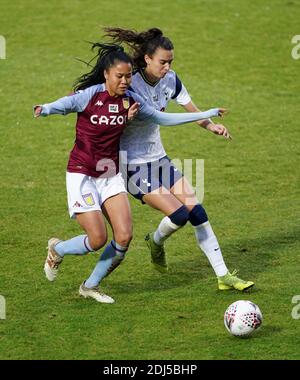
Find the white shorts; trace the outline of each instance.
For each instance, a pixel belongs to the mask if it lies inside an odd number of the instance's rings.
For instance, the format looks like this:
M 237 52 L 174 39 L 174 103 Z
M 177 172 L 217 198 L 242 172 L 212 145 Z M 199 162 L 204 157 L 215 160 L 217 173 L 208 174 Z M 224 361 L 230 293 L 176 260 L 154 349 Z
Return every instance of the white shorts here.
M 123 192 L 127 193 L 122 175 L 121 173 L 109 178 L 96 178 L 83 174 L 66 172 L 66 185 L 67 189 L 69 213 L 71 218 L 75 218 L 77 213 L 87 212 L 97 210 L 101 211 L 102 204 L 109 198 Z

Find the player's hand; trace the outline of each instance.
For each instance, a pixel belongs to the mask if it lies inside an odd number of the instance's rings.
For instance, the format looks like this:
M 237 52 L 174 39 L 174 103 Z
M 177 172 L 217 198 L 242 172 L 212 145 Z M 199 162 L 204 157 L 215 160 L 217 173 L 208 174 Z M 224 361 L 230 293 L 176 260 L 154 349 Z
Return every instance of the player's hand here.
M 227 139 L 232 139 L 232 138 L 228 130 L 224 125 L 220 124 L 209 124 L 206 128 L 215 134 L 220 135 Z
M 226 112 L 227 114 L 227 110 L 224 108 L 219 108 L 218 116 L 221 117 L 223 117 Z
M 135 117 L 137 114 L 139 110 L 140 104 L 136 102 L 129 108 L 128 113 L 128 121 L 132 121 Z
M 34 106 L 34 117 L 36 118 L 40 116 L 42 111 L 42 107 L 37 105 L 38 106 Z

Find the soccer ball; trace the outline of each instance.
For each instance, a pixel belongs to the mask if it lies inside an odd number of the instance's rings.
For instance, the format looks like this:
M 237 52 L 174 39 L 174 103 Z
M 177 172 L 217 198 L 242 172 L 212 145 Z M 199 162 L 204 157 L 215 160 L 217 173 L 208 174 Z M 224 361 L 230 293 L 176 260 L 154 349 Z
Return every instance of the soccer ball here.
M 224 323 L 226 328 L 232 335 L 240 337 L 247 337 L 260 327 L 263 319 L 262 314 L 258 306 L 252 302 L 247 300 L 240 300 L 231 304 L 226 310 L 224 316 Z

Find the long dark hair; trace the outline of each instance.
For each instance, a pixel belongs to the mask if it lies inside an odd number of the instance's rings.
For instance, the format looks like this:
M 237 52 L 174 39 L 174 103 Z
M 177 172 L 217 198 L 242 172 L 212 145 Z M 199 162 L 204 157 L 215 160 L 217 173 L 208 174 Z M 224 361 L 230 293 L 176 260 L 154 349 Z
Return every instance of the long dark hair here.
M 146 31 L 138 33 L 137 31 L 133 30 L 111 27 L 104 27 L 105 37 L 110 37 L 114 43 L 120 44 L 125 43 L 132 51 L 133 57 L 134 67 L 142 69 L 146 67 L 146 63 L 144 58 L 145 54 L 151 57 L 155 52 L 157 48 L 162 48 L 166 50 L 172 50 L 175 48 L 169 38 L 165 37 L 160 29 L 156 28 L 152 28 Z
M 114 44 L 92 43 L 92 50 L 98 49 L 96 56 L 89 62 L 84 62 L 91 67 L 90 63 L 97 57 L 97 62 L 90 72 L 86 73 L 79 77 L 75 82 L 73 87 L 75 91 L 82 90 L 96 84 L 100 84 L 105 82 L 104 71 L 115 65 L 116 61 L 130 63 L 133 67 L 133 62 L 130 56 L 125 52 L 123 47 L 118 44 Z

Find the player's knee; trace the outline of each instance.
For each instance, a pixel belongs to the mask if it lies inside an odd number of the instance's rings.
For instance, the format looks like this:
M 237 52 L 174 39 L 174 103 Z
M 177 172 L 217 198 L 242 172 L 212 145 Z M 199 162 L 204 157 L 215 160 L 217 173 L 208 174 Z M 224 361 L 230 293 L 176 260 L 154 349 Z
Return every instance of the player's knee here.
M 132 231 L 130 230 L 124 230 L 116 232 L 115 231 L 114 238 L 115 236 L 115 241 L 122 247 L 128 247 L 131 241 L 133 236 L 132 235 Z
M 184 226 L 187 222 L 189 219 L 189 211 L 184 205 L 182 206 L 170 215 L 168 216 L 172 223 L 179 226 Z
M 98 250 L 104 246 L 106 244 L 107 240 L 107 235 L 99 232 L 95 232 L 95 233 L 89 235 L 88 237 L 90 246 L 94 251 Z
M 190 223 L 194 226 L 197 226 L 204 223 L 208 221 L 208 217 L 204 208 L 199 204 L 198 204 L 190 211 L 189 215 L 189 219 Z

